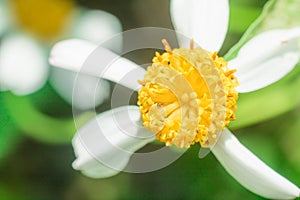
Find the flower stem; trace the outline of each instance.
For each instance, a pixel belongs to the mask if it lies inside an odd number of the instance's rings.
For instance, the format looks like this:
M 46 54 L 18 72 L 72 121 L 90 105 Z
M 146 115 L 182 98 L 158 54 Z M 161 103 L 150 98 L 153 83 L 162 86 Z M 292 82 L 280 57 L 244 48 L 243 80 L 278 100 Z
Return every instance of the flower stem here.
M 9 92 L 6 92 L 1 95 L 3 99 L 4 105 L 10 115 L 19 129 L 27 135 L 37 140 L 48 143 L 69 143 L 73 136 L 76 131 L 76 127 L 73 118 L 63 118 L 65 119 L 54 118 L 47 115 L 38 110 L 33 104 L 28 96 L 16 96 Z M 85 116 L 83 121 L 87 121 L 91 117 Z

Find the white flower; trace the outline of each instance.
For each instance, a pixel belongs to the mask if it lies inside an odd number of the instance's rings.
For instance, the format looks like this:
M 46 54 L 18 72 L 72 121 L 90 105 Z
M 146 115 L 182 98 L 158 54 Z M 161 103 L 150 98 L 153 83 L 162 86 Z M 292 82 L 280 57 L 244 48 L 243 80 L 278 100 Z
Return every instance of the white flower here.
M 140 126 L 140 116 L 138 107 L 132 106 L 124 106 L 100 114 L 80 129 L 72 141 L 77 158 L 73 164 L 74 168 L 82 171 L 86 176 L 101 178 L 111 176 L 123 170 L 132 154 L 147 143 L 153 141 L 154 137 L 149 137 L 147 130 Z M 264 87 L 280 79 L 293 69 L 299 59 L 299 52 L 296 40 L 300 35 L 300 28 L 281 30 L 271 30 L 258 35 L 246 43 L 240 50 L 237 57 L 229 62 L 229 68 L 238 70 L 236 74 L 240 84 L 237 88 L 237 92 L 250 92 Z M 299 197 L 300 192 L 299 188 L 277 173 L 265 164 L 241 144 L 229 130 L 225 128 L 214 146 L 210 146 L 213 153 L 228 172 L 245 187 L 251 191 L 266 198 L 277 199 L 290 199 Z M 140 85 L 136 81 L 144 79 L 145 70 L 127 59 L 119 57 L 110 51 L 88 42 L 80 40 L 67 40 L 56 44 L 52 50 L 49 61 L 52 65 L 71 70 L 101 77 L 121 84 L 136 91 L 140 89 Z M 179 0 L 171 0 L 171 14 L 175 29 L 187 36 L 194 39 L 196 44 L 212 52 L 219 50 L 226 35 L 229 13 L 227 0 L 191 0 L 187 1 Z M 86 68 L 81 67 L 92 51 L 98 55 L 99 60 L 93 62 Z M 178 39 L 181 46 L 189 47 L 185 39 L 178 34 Z M 183 143 L 165 142 L 180 146 L 189 146 L 184 144 L 188 138 L 183 135 Z M 102 68 L 108 65 L 107 61 L 113 61 L 107 70 Z M 164 121 L 163 112 L 154 117 L 160 117 Z M 162 107 L 155 106 L 157 115 Z M 159 120 L 152 127 L 159 128 Z M 123 79 L 134 70 L 134 75 Z M 151 78 L 149 71 L 154 70 L 148 68 L 147 76 Z M 182 83 L 176 82 L 179 89 Z M 192 94 L 190 98 L 195 98 Z M 141 83 L 147 84 L 147 81 Z
M 0 0 L 0 36 L 2 40 L 0 48 L 0 91 L 9 90 L 18 95 L 24 95 L 32 93 L 41 88 L 50 76 L 50 82 L 54 88 L 67 102 L 72 103 L 79 109 L 87 109 L 92 108 L 101 103 L 109 96 L 110 87 L 108 82 L 102 81 L 102 87 L 93 90 L 93 86 L 100 80 L 92 76 L 82 75 L 76 86 L 76 90 L 81 91 L 86 96 L 78 95 L 72 96 L 73 87 L 75 87 L 76 73 L 56 68 L 50 70 L 47 60 L 48 48 L 56 41 L 60 38 L 76 37 L 97 43 L 100 43 L 113 35 L 122 31 L 121 25 L 118 19 L 109 13 L 99 10 L 90 10 L 79 7 L 71 0 L 62 1 L 58 0 L 30 0 L 14 1 Z M 116 52 L 120 51 L 122 45 L 121 41 L 116 41 L 106 46 L 106 47 Z

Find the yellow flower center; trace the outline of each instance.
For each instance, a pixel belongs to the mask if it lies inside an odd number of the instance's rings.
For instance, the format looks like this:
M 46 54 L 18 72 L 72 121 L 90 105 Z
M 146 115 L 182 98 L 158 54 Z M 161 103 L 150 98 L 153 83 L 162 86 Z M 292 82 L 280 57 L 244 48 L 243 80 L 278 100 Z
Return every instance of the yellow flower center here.
M 234 75 L 235 70 L 229 70 L 226 62 L 222 57 L 218 57 L 216 53 L 209 52 L 199 47 L 194 49 L 191 41 L 191 49 L 181 48 L 172 50 L 166 41 L 163 42 L 167 51 L 161 55 L 157 51 L 152 66 L 148 67 L 143 81 L 139 81 L 142 87 L 139 91 L 138 102 L 140 109 L 144 126 L 156 134 L 158 140 L 168 145 L 174 144 L 176 146 L 182 148 L 186 148 L 198 141 L 202 147 L 210 147 L 215 143 L 219 133 L 228 125 L 230 121 L 235 119 L 236 102 L 238 98 L 238 94 L 234 89 L 238 84 L 236 77 Z
M 60 35 L 64 30 L 65 26 L 69 19 L 70 15 L 75 8 L 75 3 L 71 0 L 12 0 L 10 5 L 13 15 L 17 24 L 22 28 L 26 30 L 31 32 L 42 39 L 52 39 Z

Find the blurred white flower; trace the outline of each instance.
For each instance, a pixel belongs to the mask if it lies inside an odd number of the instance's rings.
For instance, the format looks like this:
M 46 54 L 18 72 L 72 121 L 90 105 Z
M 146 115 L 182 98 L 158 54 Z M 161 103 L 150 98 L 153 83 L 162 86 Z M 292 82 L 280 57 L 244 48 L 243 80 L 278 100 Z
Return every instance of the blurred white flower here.
M 0 37 L 2 40 L 0 47 L 0 90 L 4 91 L 9 90 L 18 95 L 24 95 L 32 93 L 41 88 L 45 83 L 49 76 L 51 85 L 67 102 L 72 103 L 72 97 L 74 101 L 73 105 L 80 109 L 87 109 L 92 108 L 102 103 L 108 96 L 110 92 L 110 87 L 108 81 L 102 81 L 102 87 L 98 87 L 92 91 L 99 79 L 86 75 L 86 81 L 82 81 L 76 85 L 76 90 L 83 91 L 84 96 L 72 96 L 72 92 L 75 85 L 76 73 L 56 68 L 50 69 L 47 60 L 48 48 L 56 41 L 63 38 L 81 38 L 99 44 L 114 35 L 122 31 L 121 25 L 118 19 L 109 13 L 99 10 L 88 10 L 76 5 L 72 0 L 12 0 L 14 1 L 0 0 Z M 122 47 L 122 40 L 107 44 L 105 47 L 118 53 Z
M 0 50 L 0 84 L 1 90 L 10 90 L 17 94 L 27 94 L 32 92 L 36 90 L 45 83 L 45 81 L 47 78 L 48 66 L 45 58 L 46 56 L 43 48 L 32 38 L 23 35 L 17 34 L 6 36 L 1 45 Z
M 296 41 L 300 35 L 300 27 L 283 30 L 271 30 L 258 35 L 246 43 L 240 50 L 237 56 L 227 64 L 222 58 L 218 58 L 216 54 L 211 54 L 204 50 L 191 45 L 191 49 L 180 48 L 172 50 L 165 42 L 167 53 L 161 55 L 157 54 L 153 65 L 146 71 L 136 64 L 94 44 L 81 40 L 67 40 L 56 44 L 52 50 L 49 61 L 53 65 L 65 69 L 97 76 L 113 81 L 139 92 L 140 109 L 135 106 L 125 106 L 101 113 L 79 130 L 73 140 L 73 145 L 77 158 L 73 164 L 74 168 L 82 171 L 85 175 L 96 178 L 102 178 L 112 176 L 123 170 L 134 152 L 148 143 L 154 140 L 154 137 L 144 137 L 150 130 L 158 135 L 155 136 L 168 145 L 173 144 L 179 147 L 187 147 L 194 142 L 200 142 L 202 146 L 209 148 L 231 176 L 252 192 L 267 198 L 276 199 L 291 199 L 299 197 L 300 189 L 269 167 L 242 145 L 228 129 L 223 126 L 229 125 L 223 121 L 216 120 L 218 115 L 210 114 L 211 118 L 204 118 L 212 124 L 221 124 L 222 128 L 198 136 L 198 126 L 207 126 L 200 123 L 200 117 L 204 117 L 205 108 L 199 102 L 206 99 L 193 92 L 188 98 L 195 99 L 187 104 L 188 112 L 184 112 L 184 100 L 178 105 L 170 104 L 172 96 L 164 86 L 163 90 L 160 86 L 168 85 L 170 90 L 180 99 L 188 92 L 188 86 L 184 86 L 186 80 L 193 89 L 204 83 L 198 80 L 196 75 L 182 79 L 181 76 L 168 76 L 178 70 L 188 69 L 192 71 L 196 68 L 205 80 L 201 66 L 209 65 L 210 69 L 219 67 L 218 71 L 223 83 L 226 87 L 224 97 L 227 101 L 235 91 L 227 89 L 236 87 L 235 79 L 231 74 L 235 72 L 240 85 L 235 89 L 239 92 L 250 92 L 267 86 L 280 79 L 293 69 L 299 59 L 299 49 Z M 227 0 L 171 0 L 171 15 L 175 29 L 189 38 L 194 38 L 196 44 L 211 52 L 218 51 L 223 43 L 227 30 L 229 10 Z M 86 69 L 82 68 L 83 63 L 87 60 L 91 52 L 97 53 L 101 59 L 97 60 Z M 225 102 L 226 116 L 234 118 L 234 100 L 232 108 L 228 108 L 230 103 Z M 188 41 L 178 33 L 178 41 L 182 47 L 190 47 Z M 211 111 L 223 114 L 224 110 L 220 110 L 223 104 L 216 105 Z M 189 127 L 183 130 L 176 128 L 176 121 L 179 118 L 179 127 Z M 129 79 L 123 79 L 135 70 L 134 76 Z M 184 62 L 184 67 L 178 64 L 182 58 L 189 62 Z M 180 118 L 176 112 L 181 109 L 183 113 Z M 216 82 L 207 87 L 215 87 L 220 83 Z M 200 116 L 193 114 L 195 107 Z M 146 128 L 141 127 L 141 117 Z M 103 67 L 103 73 L 99 73 L 99 67 Z M 104 69 L 112 59 L 108 69 Z M 142 87 L 138 84 L 138 80 L 141 80 Z M 148 101 L 141 102 L 144 97 Z M 193 106 L 193 101 L 199 107 Z M 198 119 L 195 124 L 193 118 Z M 185 70 L 182 74 L 190 72 Z M 143 97 L 142 90 L 146 93 Z M 214 74 L 208 74 L 207 78 Z M 190 64 L 193 68 L 188 68 Z M 228 79 L 225 83 L 223 79 Z M 165 107 L 170 105 L 174 107 Z

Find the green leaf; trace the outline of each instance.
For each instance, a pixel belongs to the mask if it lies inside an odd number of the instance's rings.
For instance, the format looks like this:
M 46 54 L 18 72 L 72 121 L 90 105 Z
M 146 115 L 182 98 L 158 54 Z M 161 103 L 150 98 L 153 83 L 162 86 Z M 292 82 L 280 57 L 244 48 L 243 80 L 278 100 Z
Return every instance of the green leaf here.
M 6 157 L 10 152 L 14 150 L 14 149 L 17 145 L 20 138 L 20 136 L 16 130 L 15 125 L 12 120 L 10 116 L 8 114 L 7 109 L 4 108 L 6 107 L 1 106 L 0 113 L 0 164 Z M 3 100 L 0 92 L 0 105 L 3 105 Z
M 299 66 L 296 66 L 295 69 L 280 81 L 265 88 L 250 93 L 240 94 L 240 97 L 238 101 L 238 108 L 236 112 L 238 119 L 231 124 L 231 128 L 239 128 L 251 125 L 274 117 L 289 111 L 299 105 L 300 99 L 299 89 L 300 85 Z M 229 60 L 235 57 L 242 46 L 249 40 L 259 33 L 272 29 L 285 29 L 294 27 L 300 25 L 300 1 L 296 0 L 272 0 L 267 2 L 260 17 L 253 23 L 245 33 L 239 42 L 226 54 L 225 58 Z
M 230 5 L 230 9 L 229 30 L 230 32 L 239 33 L 243 33 L 256 18 L 260 15 L 261 11 L 261 9 L 256 7 L 252 7 L 244 6 L 232 3 Z
M 32 103 L 28 96 L 16 96 L 8 92 L 3 94 L 4 105 L 8 111 L 14 122 L 25 134 L 39 141 L 50 143 L 70 143 L 73 136 L 79 127 L 92 118 L 95 114 L 87 112 L 79 116 L 76 120 L 77 124 L 75 126 L 73 117 L 69 118 L 55 118 L 47 115 L 38 110 Z
M 289 111 L 293 109 L 299 105 L 300 101 L 300 95 L 299 91 L 300 85 L 300 76 L 297 75 L 300 73 L 300 68 L 298 65 L 293 71 L 281 80 L 267 87 L 253 92 L 241 94 L 239 95 L 239 99 L 237 103 L 236 117 L 237 119 L 230 124 L 230 128 L 235 129 L 244 127 L 273 118 Z
M 265 5 L 262 13 L 253 23 L 244 34 L 240 41 L 226 54 L 225 59 L 230 60 L 235 57 L 239 50 L 245 43 L 256 35 L 262 32 L 273 29 L 285 29 L 295 27 L 300 25 L 300 0 L 270 0 Z
M 289 161 L 292 166 L 300 173 L 300 167 L 299 169 L 300 163 L 300 145 L 299 147 L 300 136 L 299 132 L 300 128 L 299 109 L 291 112 L 283 116 L 280 120 L 282 120 L 281 125 L 278 129 L 279 135 L 279 139 L 278 139 L 285 156 Z M 285 121 L 283 120 L 286 119 Z

